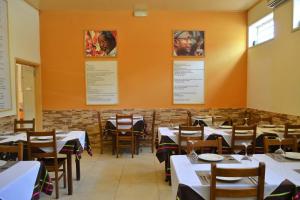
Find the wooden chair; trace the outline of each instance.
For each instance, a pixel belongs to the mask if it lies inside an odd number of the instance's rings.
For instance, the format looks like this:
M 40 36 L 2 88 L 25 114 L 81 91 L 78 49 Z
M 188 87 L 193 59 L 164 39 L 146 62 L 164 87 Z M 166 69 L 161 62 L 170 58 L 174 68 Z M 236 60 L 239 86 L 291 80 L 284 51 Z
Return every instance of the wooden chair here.
M 292 137 L 295 136 L 299 139 L 300 138 L 300 134 L 299 134 L 300 132 L 300 124 L 287 124 L 289 123 L 285 124 L 284 138 Z M 297 132 L 298 133 L 292 133 L 294 132 L 290 131 L 290 129 L 299 129 Z
M 21 142 L 19 142 L 17 146 L 13 145 L 0 145 L 0 153 L 17 153 L 18 155 L 18 161 L 22 161 L 23 159 L 23 143 Z
M 218 154 L 222 154 L 222 139 L 223 138 L 219 137 L 215 140 L 191 140 L 187 141 L 187 151 L 188 155 L 194 148 L 195 152 L 197 150 L 203 150 L 203 148 L 214 148 L 216 149 Z
M 66 188 L 66 167 L 65 162 L 66 158 L 58 158 L 57 156 L 57 152 L 56 137 L 55 130 L 51 130 L 53 131 L 45 132 L 38 132 L 28 131 L 27 134 L 28 157 L 29 160 L 37 159 L 44 162 L 45 166 L 49 173 L 50 172 L 54 172 L 54 178 L 50 178 L 55 181 L 55 184 L 56 198 L 59 198 L 59 191 L 58 189 L 59 185 L 59 181 L 62 177 L 63 178 L 64 188 Z M 34 140 L 40 136 L 44 136 L 42 137 L 48 136 L 52 138 L 51 140 L 41 141 Z M 48 152 L 44 152 L 39 148 L 48 148 L 52 150 L 53 151 Z M 61 174 L 60 175 L 57 173 L 61 172 Z
M 14 122 L 14 132 L 17 133 L 15 132 L 20 132 L 35 131 L 35 119 L 29 120 L 19 120 L 15 119 Z M 31 127 L 26 127 L 26 125 L 28 125 Z
M 245 147 L 242 145 L 237 145 L 236 142 L 239 141 L 246 141 L 251 142 L 252 151 L 253 155 L 255 153 L 256 141 L 256 131 L 257 127 L 256 125 L 246 126 L 236 126 L 234 125 L 232 129 L 231 148 L 231 153 L 234 153 L 235 150 L 244 150 Z M 237 131 L 247 131 L 250 133 L 241 133 L 243 134 L 237 133 Z
M 264 153 L 270 153 L 270 147 L 273 146 L 279 146 L 281 145 L 285 147 L 289 147 L 291 148 L 293 152 L 297 152 L 298 146 L 297 142 L 297 138 L 298 137 L 294 136 L 291 138 L 285 138 L 281 140 L 281 142 L 277 139 L 270 139 L 267 137 L 264 138 Z
M 152 153 L 154 152 L 155 138 L 156 140 L 155 129 L 155 122 L 156 112 L 154 109 L 151 116 L 152 120 L 150 133 L 148 133 L 146 129 L 146 125 L 144 126 L 144 130 L 140 131 L 133 130 L 133 131 L 135 135 L 135 142 L 136 154 L 139 154 L 139 149 L 141 144 L 144 144 L 149 145 L 150 143 Z
M 101 112 L 97 112 L 98 123 L 100 138 L 100 153 L 103 154 L 104 142 L 107 143 L 112 143 L 112 140 L 107 138 L 108 136 L 108 131 L 111 131 L 112 132 L 116 130 L 110 130 L 104 129 L 102 123 Z
M 204 134 L 204 127 L 203 125 L 198 127 L 194 126 L 181 126 L 180 124 L 179 128 L 178 139 L 178 147 L 179 154 L 181 154 L 183 149 L 187 151 L 187 141 L 190 140 L 203 140 Z M 181 133 L 184 131 L 197 131 L 201 134 L 191 135 L 185 135 Z M 182 143 L 182 142 L 186 142 L 186 144 L 184 147 Z
M 126 148 L 130 147 L 131 149 L 132 158 L 134 157 L 135 147 L 135 135 L 133 131 L 133 115 L 129 115 L 117 114 L 116 117 L 116 125 L 115 140 L 116 150 L 116 156 L 118 159 L 120 147 L 121 148 Z
M 151 137 L 152 141 L 151 148 L 152 153 L 154 153 L 154 147 L 156 139 L 155 126 L 156 115 L 156 111 L 154 110 L 153 109 L 152 117 L 151 132 Z
M 215 163 L 211 163 L 211 171 L 210 194 L 210 200 L 215 200 L 217 196 L 218 197 L 236 198 L 249 197 L 255 197 L 259 200 L 263 200 L 264 196 L 264 192 L 265 172 L 265 164 L 261 162 L 260 161 L 258 168 L 248 168 L 244 169 L 238 168 L 239 169 L 227 168 L 217 168 Z M 250 186 L 246 188 L 241 188 L 227 187 L 217 188 L 216 185 L 216 176 L 229 177 L 252 177 L 257 176 L 258 178 L 257 185 L 256 187 Z

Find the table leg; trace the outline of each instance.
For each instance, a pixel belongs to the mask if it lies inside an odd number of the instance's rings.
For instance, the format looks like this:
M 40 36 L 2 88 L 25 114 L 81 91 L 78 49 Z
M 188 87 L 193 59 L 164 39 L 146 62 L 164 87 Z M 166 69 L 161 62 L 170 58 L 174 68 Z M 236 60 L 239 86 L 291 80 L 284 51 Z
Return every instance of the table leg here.
M 76 178 L 79 182 L 80 178 L 80 159 L 75 158 L 76 170 Z
M 68 188 L 68 195 L 72 195 L 73 191 L 72 173 L 72 155 L 73 154 L 69 153 L 67 155 L 67 172 Z
M 163 162 L 165 162 L 165 182 L 168 182 L 168 156 L 167 159 Z

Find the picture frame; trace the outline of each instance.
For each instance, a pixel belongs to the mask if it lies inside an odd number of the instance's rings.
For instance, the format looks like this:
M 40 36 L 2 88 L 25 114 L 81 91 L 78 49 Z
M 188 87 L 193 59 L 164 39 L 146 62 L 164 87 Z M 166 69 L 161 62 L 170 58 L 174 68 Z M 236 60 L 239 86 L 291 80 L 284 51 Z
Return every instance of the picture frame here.
M 181 56 L 200 57 L 204 57 L 205 55 L 205 33 L 204 31 L 196 30 L 176 30 L 174 31 L 173 32 L 173 56 L 176 57 Z
M 117 31 L 115 30 L 88 30 L 84 31 L 84 53 L 86 57 L 116 57 L 117 55 Z

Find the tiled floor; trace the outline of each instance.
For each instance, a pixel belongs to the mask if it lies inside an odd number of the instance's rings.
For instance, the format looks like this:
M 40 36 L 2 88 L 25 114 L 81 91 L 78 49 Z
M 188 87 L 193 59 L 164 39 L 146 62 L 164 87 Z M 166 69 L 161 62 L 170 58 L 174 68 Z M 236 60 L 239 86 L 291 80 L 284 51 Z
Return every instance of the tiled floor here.
M 132 159 L 130 153 L 123 153 L 118 159 L 107 150 L 105 154 L 98 154 L 99 150 L 95 149 L 93 157 L 88 156 L 85 152 L 81 161 L 81 181 L 73 181 L 74 192 L 72 196 L 67 195 L 67 190 L 62 188 L 60 190 L 60 199 L 69 200 L 142 200 L 171 200 L 171 187 L 164 180 L 164 163 L 160 164 L 154 154 L 150 153 L 149 148 L 144 148 L 143 151 Z M 54 193 L 51 198 L 43 194 L 41 200 L 54 198 Z M 75 172 L 73 169 L 73 177 L 75 177 Z

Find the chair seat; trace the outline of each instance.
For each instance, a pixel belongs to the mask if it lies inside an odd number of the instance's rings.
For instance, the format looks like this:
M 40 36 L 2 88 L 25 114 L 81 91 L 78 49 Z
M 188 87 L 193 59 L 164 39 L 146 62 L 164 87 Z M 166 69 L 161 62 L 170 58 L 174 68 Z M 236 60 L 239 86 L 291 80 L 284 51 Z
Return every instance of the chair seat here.
M 49 172 L 55 171 L 54 160 L 54 158 L 44 158 L 40 160 L 44 162 L 45 166 Z M 66 158 L 57 158 L 58 164 L 58 168 L 60 168 L 65 162 Z

